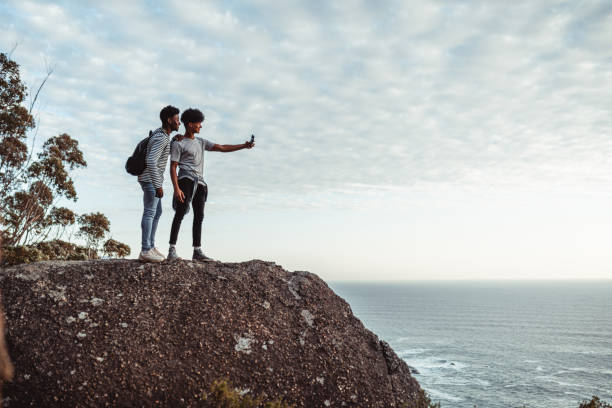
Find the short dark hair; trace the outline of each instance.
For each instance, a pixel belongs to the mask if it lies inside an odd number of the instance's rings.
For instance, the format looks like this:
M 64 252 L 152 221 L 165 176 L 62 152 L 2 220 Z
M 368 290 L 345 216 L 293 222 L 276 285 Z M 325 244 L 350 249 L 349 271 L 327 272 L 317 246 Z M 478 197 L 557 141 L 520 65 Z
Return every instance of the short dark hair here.
M 205 117 L 204 116 L 204 115 L 201 111 L 197 109 L 189 108 L 183 112 L 180 119 L 185 124 L 190 123 L 194 123 L 203 122 Z
M 177 108 L 173 106 L 169 105 L 165 107 L 160 111 L 160 119 L 162 123 L 162 127 L 167 125 L 167 120 L 180 112 L 178 108 Z

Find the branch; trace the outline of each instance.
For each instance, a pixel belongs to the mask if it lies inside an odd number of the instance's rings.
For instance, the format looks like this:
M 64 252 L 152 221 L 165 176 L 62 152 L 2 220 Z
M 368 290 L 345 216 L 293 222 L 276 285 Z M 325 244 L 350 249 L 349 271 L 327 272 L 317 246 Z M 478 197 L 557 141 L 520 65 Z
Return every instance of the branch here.
M 49 215 L 51 210 L 55 207 L 60 198 L 54 197 L 53 201 L 45 208 L 43 213 L 39 216 L 30 216 L 26 219 L 27 223 L 23 228 L 27 228 L 28 233 L 35 228 L 35 224 L 40 220 L 45 218 Z M 45 241 L 48 237 L 53 227 L 53 224 L 48 226 L 38 234 L 31 237 L 33 243 L 39 243 Z M 38 195 L 39 189 L 37 187 L 35 190 Z M 31 208 L 35 208 L 35 201 Z M 28 201 L 28 205 L 29 203 L 32 201 Z
M 31 115 L 34 106 L 43 87 L 50 76 L 53 72 L 55 68 L 51 67 L 47 64 L 47 74 L 38 88 L 32 101 L 30 105 L 29 112 Z
M 16 49 L 18 46 L 18 42 L 15 42 L 10 52 L 9 52 L 7 56 L 10 61 L 11 59 L 11 57 L 13 53 Z
M 28 157 L 27 161 L 26 162 L 21 168 L 17 176 L 19 176 L 25 171 L 26 171 L 31 161 L 34 150 L 36 139 L 38 134 L 39 126 L 39 120 L 40 116 L 38 112 L 36 119 L 35 120 L 36 125 L 35 130 L 33 137 L 32 143 Z
M 36 199 L 40 191 L 40 185 L 37 185 L 32 192 L 33 199 L 31 198 L 27 200 L 21 211 L 22 216 L 21 221 L 15 231 L 16 242 L 20 242 L 24 239 L 24 246 L 29 238 L 30 232 L 34 227 L 35 223 L 37 222 L 46 215 L 56 199 L 46 208 L 42 215 L 37 216 L 32 213 L 36 208 Z M 25 240 L 24 238 L 25 233 Z
M 38 238 L 37 244 L 38 243 L 40 243 L 46 241 L 52 229 L 52 226 L 48 227 L 47 227 L 46 231 L 43 232 Z
M 51 75 L 54 71 L 55 67 L 52 67 L 47 63 L 46 69 L 47 73 L 45 77 L 39 86 L 32 101 L 31 102 L 30 107 L 28 113 L 31 115 L 36 102 L 41 91 L 47 81 Z M 37 123 L 35 133 L 33 139 L 32 144 L 28 158 L 24 167 L 28 166 L 31 160 L 34 150 L 35 143 L 38 132 L 39 125 Z

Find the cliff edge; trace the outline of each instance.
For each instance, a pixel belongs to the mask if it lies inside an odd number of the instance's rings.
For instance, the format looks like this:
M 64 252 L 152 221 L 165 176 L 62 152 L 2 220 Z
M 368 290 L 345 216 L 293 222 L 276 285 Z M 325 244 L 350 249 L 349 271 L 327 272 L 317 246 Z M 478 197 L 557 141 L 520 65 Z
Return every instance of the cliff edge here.
M 215 379 L 227 379 L 243 393 L 282 399 L 299 407 L 401 407 L 414 402 L 421 389 L 406 365 L 387 344 L 363 326 L 345 301 L 338 296 L 316 275 L 306 272 L 287 272 L 276 264 L 257 260 L 241 263 L 175 261 L 158 264 L 142 264 L 132 260 L 98 260 L 94 261 L 51 261 L 0 269 L 0 284 L 7 322 L 7 345 L 15 366 L 15 377 L 4 389 L 4 407 L 48 406 L 205 406 L 204 396 Z

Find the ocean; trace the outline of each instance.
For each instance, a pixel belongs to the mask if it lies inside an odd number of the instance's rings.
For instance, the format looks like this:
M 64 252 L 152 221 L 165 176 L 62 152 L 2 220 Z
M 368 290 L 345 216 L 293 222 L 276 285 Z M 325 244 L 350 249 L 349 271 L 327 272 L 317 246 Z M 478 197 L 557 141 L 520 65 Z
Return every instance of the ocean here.
M 414 376 L 435 402 L 441 402 L 443 408 L 513 408 L 517 407 L 540 408 L 578 408 L 579 403 L 595 395 L 612 404 L 612 281 L 591 282 L 569 281 L 532 282 L 428 282 L 406 283 L 360 283 L 332 282 L 329 286 L 349 303 L 354 313 L 366 327 L 388 342 L 404 361 L 420 373 Z

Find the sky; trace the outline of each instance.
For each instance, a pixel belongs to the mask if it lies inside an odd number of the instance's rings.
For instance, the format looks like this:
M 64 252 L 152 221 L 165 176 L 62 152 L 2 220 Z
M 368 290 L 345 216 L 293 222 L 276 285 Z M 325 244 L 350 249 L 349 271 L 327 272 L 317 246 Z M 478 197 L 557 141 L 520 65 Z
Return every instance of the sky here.
M 327 280 L 390 281 L 492 279 L 612 279 L 612 114 L 612 1 L 387 1 L 383 2 L 265 1 L 60 1 L 0 0 L 0 50 L 20 64 L 22 79 L 35 90 L 50 66 L 54 69 L 38 100 L 36 149 L 49 137 L 65 132 L 78 140 L 89 166 L 74 173 L 79 201 L 66 204 L 79 213 L 102 211 L 111 221 L 111 237 L 131 245 L 133 258 L 139 255 L 142 193 L 135 177 L 126 174 L 123 164 L 138 142 L 159 125 L 159 110 L 166 105 L 200 108 L 206 117 L 200 136 L 219 144 L 239 144 L 256 134 L 256 148 L 232 153 L 206 152 L 204 176 L 209 186 L 203 233 L 204 249 L 209 256 L 229 263 L 257 259 L 273 261 L 290 270 L 308 270 Z M 173 214 L 171 204 L 172 184 L 166 171 L 162 214 L 155 243 L 165 253 Z M 177 247 L 180 256 L 191 257 L 191 213 L 184 219 Z

